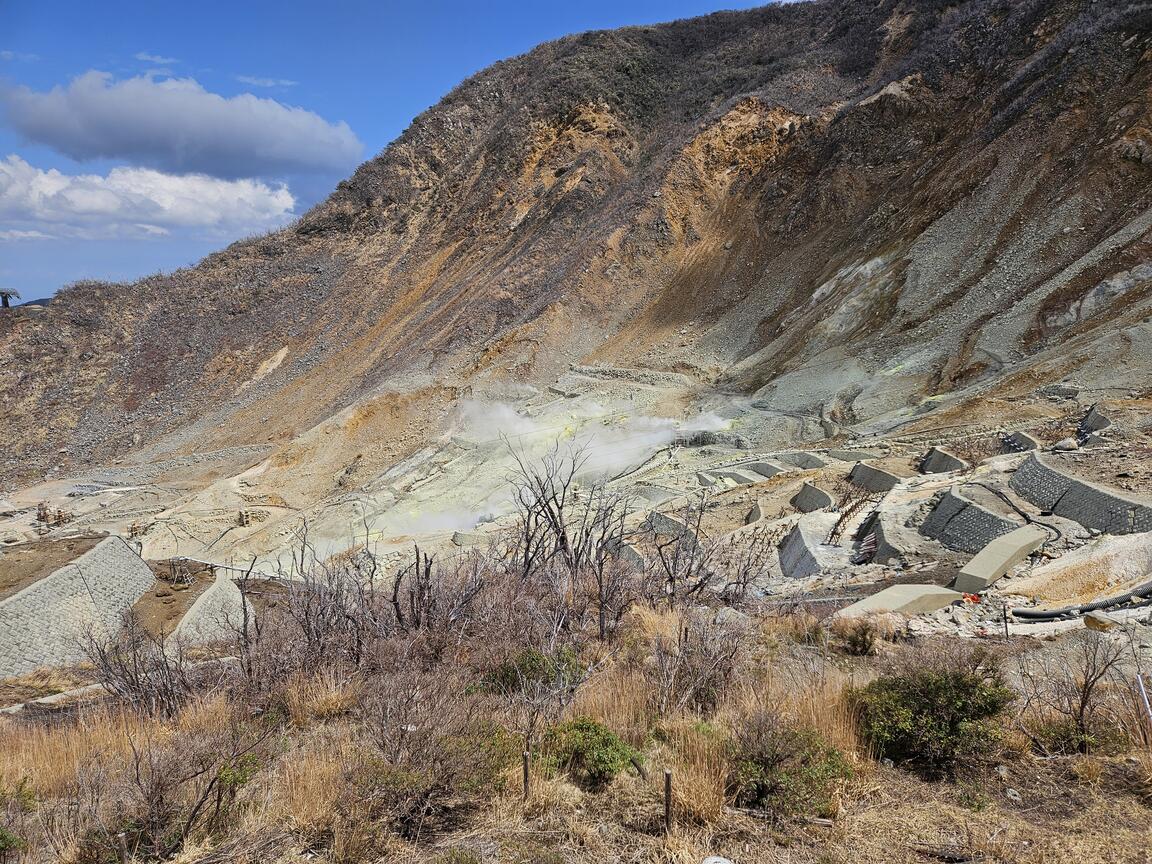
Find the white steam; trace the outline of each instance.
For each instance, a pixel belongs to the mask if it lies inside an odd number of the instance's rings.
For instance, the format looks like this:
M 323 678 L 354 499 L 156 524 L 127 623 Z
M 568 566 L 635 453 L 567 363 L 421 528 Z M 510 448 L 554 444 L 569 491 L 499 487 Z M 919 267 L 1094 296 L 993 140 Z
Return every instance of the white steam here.
M 732 423 L 713 412 L 705 412 L 685 421 L 637 414 L 628 408 L 606 406 L 596 403 L 585 403 L 569 412 L 535 417 L 518 412 L 510 403 L 467 400 L 461 404 L 456 437 L 475 444 L 503 444 L 529 460 L 539 458 L 558 444 L 564 453 L 580 453 L 584 463 L 582 474 L 587 480 L 615 476 L 641 464 L 661 449 L 669 446 L 679 436 L 704 431 L 716 431 L 728 428 Z

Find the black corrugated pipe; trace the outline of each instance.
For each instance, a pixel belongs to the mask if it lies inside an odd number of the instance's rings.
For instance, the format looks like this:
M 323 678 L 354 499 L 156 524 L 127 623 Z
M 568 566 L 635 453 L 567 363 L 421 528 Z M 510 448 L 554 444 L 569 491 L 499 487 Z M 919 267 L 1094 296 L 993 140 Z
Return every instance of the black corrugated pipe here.
M 1148 581 L 1123 594 L 1081 605 L 1048 610 L 1025 608 L 1012 609 L 1012 616 L 1030 620 L 1054 620 L 1062 618 L 1079 616 L 1092 611 L 1102 610 L 1125 604 L 1134 599 L 1145 601 L 1133 604 L 1130 608 L 1138 608 L 1152 604 L 1152 581 Z

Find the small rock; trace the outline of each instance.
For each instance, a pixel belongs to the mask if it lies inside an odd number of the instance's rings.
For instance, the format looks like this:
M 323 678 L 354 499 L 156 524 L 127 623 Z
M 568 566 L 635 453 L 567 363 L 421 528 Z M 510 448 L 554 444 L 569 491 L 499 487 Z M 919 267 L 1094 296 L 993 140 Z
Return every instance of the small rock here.
M 1016 790 L 1010 787 L 1005 790 L 1005 794 L 1007 798 L 1015 803 L 1022 803 L 1022 795 Z
M 1082 616 L 1083 623 L 1087 629 L 1099 632 L 1104 632 L 1112 629 L 1118 626 L 1120 622 L 1114 618 L 1099 610 L 1095 610 Z
M 1007 780 L 1009 775 L 1009 768 L 1005 765 L 997 765 L 994 770 L 997 776 L 1002 780 Z
M 1077 442 L 1074 438 L 1069 437 L 1061 440 L 1054 445 L 1054 450 L 1064 452 L 1074 451 L 1079 449 L 1079 446 Z
M 891 768 L 894 767 L 894 763 L 892 759 L 888 758 L 881 759 L 881 764 L 885 767 Z
M 707 858 L 703 859 L 702 864 L 734 864 L 731 860 L 721 856 L 708 856 Z

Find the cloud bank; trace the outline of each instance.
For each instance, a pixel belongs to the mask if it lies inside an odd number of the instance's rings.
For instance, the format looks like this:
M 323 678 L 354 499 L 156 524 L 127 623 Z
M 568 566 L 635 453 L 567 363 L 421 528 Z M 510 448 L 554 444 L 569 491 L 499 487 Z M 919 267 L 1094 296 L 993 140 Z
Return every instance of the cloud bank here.
M 344 174 L 360 161 L 363 145 L 345 122 L 332 124 L 313 112 L 247 93 L 228 98 L 207 91 L 194 79 L 160 79 L 146 75 L 118 81 L 106 72 L 90 71 L 45 93 L 22 86 L 0 87 L 0 100 L 10 125 L 30 141 L 50 147 L 74 160 L 120 159 L 168 173 L 199 174 L 226 179 L 311 174 Z
M 0 163 L 0 221 L 23 223 L 0 232 L 0 238 L 8 241 L 42 239 L 47 235 L 83 237 L 167 235 L 172 229 L 197 229 L 230 234 L 265 230 L 283 224 L 290 217 L 296 201 L 286 187 L 249 179 L 227 180 L 201 175 L 174 176 L 145 168 L 118 167 L 105 175 L 66 175 L 56 170 L 40 170 L 13 154 Z

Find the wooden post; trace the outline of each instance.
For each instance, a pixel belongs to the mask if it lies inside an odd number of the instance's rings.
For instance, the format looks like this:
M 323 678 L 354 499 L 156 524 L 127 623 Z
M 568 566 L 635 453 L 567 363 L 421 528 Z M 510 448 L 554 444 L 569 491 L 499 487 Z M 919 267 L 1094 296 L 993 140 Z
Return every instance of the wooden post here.
M 524 750 L 522 754 L 523 795 L 525 801 L 528 801 L 530 790 L 530 754 L 528 750 Z
M 119 857 L 121 864 L 128 864 L 129 860 L 129 855 L 127 847 L 126 834 L 122 832 L 116 835 L 116 839 Z
M 1008 607 L 1007 603 L 1004 603 L 1002 609 L 1003 618 L 1004 636 L 1006 642 L 1010 641 L 1009 632 L 1009 624 Z
M 664 772 L 664 829 L 666 834 L 670 834 L 672 830 L 673 819 L 672 814 L 672 771 L 667 769 Z

